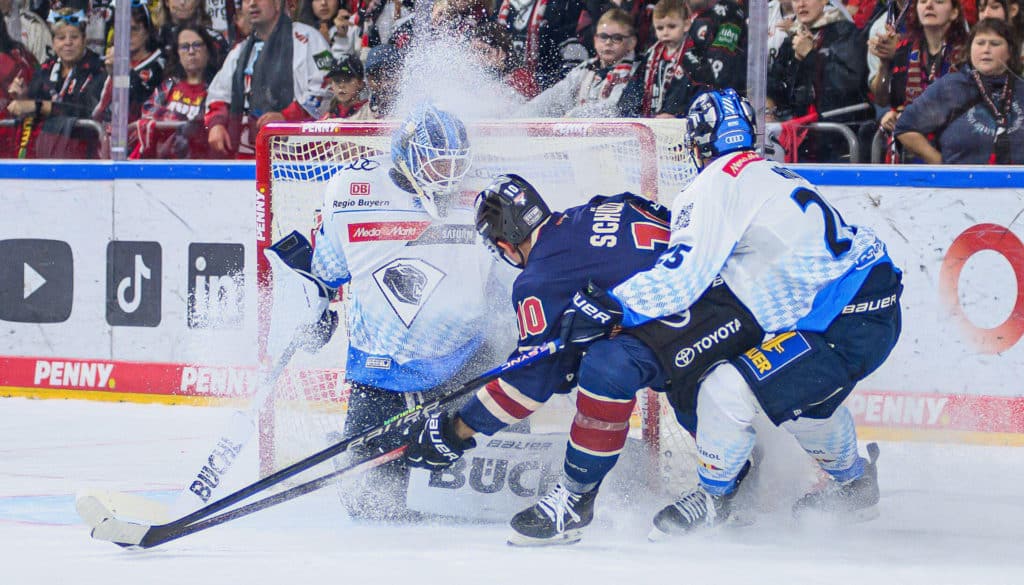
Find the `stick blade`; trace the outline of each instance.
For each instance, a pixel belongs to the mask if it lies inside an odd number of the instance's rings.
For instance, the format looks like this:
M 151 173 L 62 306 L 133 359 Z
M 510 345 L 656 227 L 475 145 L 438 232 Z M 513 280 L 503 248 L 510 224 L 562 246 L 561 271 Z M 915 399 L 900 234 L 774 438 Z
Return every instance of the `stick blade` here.
M 97 526 L 103 519 L 113 517 L 142 521 L 149 524 L 158 524 L 168 522 L 173 518 L 170 507 L 161 502 L 137 494 L 113 491 L 91 490 L 79 492 L 76 497 L 76 509 L 84 521 L 91 527 Z
M 90 534 L 95 539 L 109 541 L 124 547 L 135 547 L 139 546 L 152 527 L 148 525 L 135 523 L 117 519 L 112 516 L 103 520 L 93 528 Z

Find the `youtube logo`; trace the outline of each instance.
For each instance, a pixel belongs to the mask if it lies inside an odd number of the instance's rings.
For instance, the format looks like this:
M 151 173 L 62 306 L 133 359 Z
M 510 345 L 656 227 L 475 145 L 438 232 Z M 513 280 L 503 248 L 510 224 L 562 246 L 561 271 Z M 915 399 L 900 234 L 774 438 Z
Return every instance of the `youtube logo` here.
M 29 323 L 56 323 L 65 321 L 70 317 L 73 301 L 73 255 L 70 246 L 65 241 L 37 239 L 9 239 L 0 241 L 0 320 Z

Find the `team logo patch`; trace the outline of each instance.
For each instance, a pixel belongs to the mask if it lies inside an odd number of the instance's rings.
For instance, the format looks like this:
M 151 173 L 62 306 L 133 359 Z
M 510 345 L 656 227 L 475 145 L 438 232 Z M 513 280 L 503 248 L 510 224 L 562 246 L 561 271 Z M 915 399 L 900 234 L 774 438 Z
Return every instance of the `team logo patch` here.
M 693 203 L 690 203 L 680 208 L 673 219 L 672 228 L 674 230 L 678 230 L 686 228 L 690 225 L 691 219 L 691 215 L 693 207 Z
M 373 277 L 385 298 L 406 327 L 410 327 L 426 301 L 445 277 L 445 273 L 420 258 L 400 258 L 392 261 L 373 272 Z
M 778 335 L 760 346 L 749 350 L 740 356 L 740 360 L 754 375 L 759 381 L 763 381 L 807 353 L 811 351 L 811 346 L 800 332 L 786 332 Z

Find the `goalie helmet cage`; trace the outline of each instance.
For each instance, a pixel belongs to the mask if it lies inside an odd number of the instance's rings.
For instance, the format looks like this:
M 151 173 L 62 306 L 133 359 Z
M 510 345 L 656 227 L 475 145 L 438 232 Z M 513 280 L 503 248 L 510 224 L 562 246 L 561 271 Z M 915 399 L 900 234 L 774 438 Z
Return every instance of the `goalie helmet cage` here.
M 554 211 L 581 204 L 598 194 L 613 195 L 627 190 L 667 204 L 697 173 L 682 143 L 685 124 L 682 120 L 590 120 L 536 120 L 488 121 L 468 125 L 474 161 L 461 191 L 474 194 L 487 186 L 495 175 L 512 172 L 522 175 L 540 191 Z M 327 181 L 339 170 L 363 168 L 372 157 L 390 154 L 390 138 L 395 122 L 324 121 L 304 123 L 272 123 L 261 129 L 257 142 L 257 260 L 260 340 L 266 339 L 269 304 L 269 268 L 263 254 L 264 248 L 293 230 L 310 235 L 318 225 Z M 342 324 L 330 343 L 314 357 L 299 351 L 259 416 L 259 467 L 263 475 L 327 446 L 332 431 L 338 439 L 348 392 L 341 382 L 347 345 Z M 692 480 L 695 452 L 690 436 L 676 423 L 664 396 L 646 390 L 638 402 L 631 433 L 642 437 L 663 479 L 663 489 L 678 492 Z M 571 414 L 561 422 L 560 432 L 567 432 Z M 574 404 L 568 403 L 564 408 L 574 413 Z M 344 301 L 334 307 L 344 313 Z

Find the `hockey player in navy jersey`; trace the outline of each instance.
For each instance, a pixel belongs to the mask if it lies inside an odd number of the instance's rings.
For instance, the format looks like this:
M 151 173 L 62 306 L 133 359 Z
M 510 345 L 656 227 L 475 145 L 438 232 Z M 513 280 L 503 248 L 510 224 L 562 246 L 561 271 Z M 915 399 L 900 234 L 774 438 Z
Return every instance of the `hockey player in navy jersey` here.
M 725 285 L 711 286 L 699 302 L 687 311 L 596 343 L 582 356 L 573 347 L 531 367 L 509 373 L 483 387 L 454 415 L 439 413 L 414 430 L 406 459 L 414 465 L 435 469 L 451 466 L 475 441 L 471 438 L 477 431 L 490 435 L 529 416 L 555 393 L 565 393 L 577 386 L 577 415 L 572 423 L 561 482 L 536 504 L 513 517 L 511 545 L 571 544 L 580 540 L 582 529 L 591 522 L 598 488 L 625 445 L 638 390 L 647 387 L 668 392 L 683 426 L 694 429 L 693 390 L 702 371 L 717 360 L 756 345 L 764 336 L 750 313 L 742 308 Z M 609 287 L 650 266 L 664 252 L 669 233 L 667 209 L 631 193 L 595 197 L 586 204 L 553 214 L 537 191 L 522 176 L 502 175 L 476 198 L 476 228 L 492 251 L 522 270 L 513 286 L 512 299 L 519 321 L 519 353 L 560 336 L 559 322 L 566 309 L 574 305 L 573 293 L 591 281 L 595 287 Z M 699 341 L 715 333 L 715 343 L 703 345 Z M 690 348 L 689 358 L 680 361 L 675 355 Z
M 753 152 L 755 120 L 749 104 L 732 90 L 705 93 L 693 102 L 687 117 L 698 178 L 673 201 L 671 243 L 655 266 L 608 290 L 580 291 L 582 310 L 566 312 L 566 340 L 584 345 L 602 337 L 615 326 L 634 327 L 690 307 L 719 275 L 772 338 L 713 368 L 701 382 L 697 402 L 698 487 L 655 515 L 652 538 L 723 522 L 730 516 L 730 503 L 755 440 L 752 420 L 759 411 L 789 431 L 831 479 L 823 490 L 807 494 L 793 505 L 797 516 L 812 510 L 864 518 L 876 514 L 879 495 L 876 471 L 877 445 L 868 445 L 869 461 L 859 455 L 852 414 L 842 404 L 857 382 L 881 366 L 901 333 L 901 274 L 888 255 L 884 243 L 867 227 L 848 225 L 807 180 Z M 609 320 L 593 319 L 594 314 L 609 315 Z
M 344 437 L 376 425 L 473 376 L 498 360 L 486 338 L 496 322 L 493 299 L 508 294 L 512 273 L 500 274 L 492 256 L 478 243 L 473 221 L 473 195 L 457 190 L 472 161 L 466 127 L 456 116 L 426 103 L 418 107 L 394 131 L 390 156 L 373 156 L 349 162 L 328 181 L 323 207 L 324 222 L 318 232 L 311 260 L 311 275 L 329 295 L 345 284 L 351 302 L 347 310 L 348 351 L 344 376 L 351 389 L 343 433 Z M 392 520 L 416 519 L 405 507 L 408 470 L 400 459 L 374 469 L 360 478 L 362 485 L 345 488 L 345 503 L 353 517 Z M 390 436 L 355 450 L 355 461 L 398 447 L 404 439 Z M 335 329 L 337 317 L 323 302 L 317 345 L 324 345 Z

